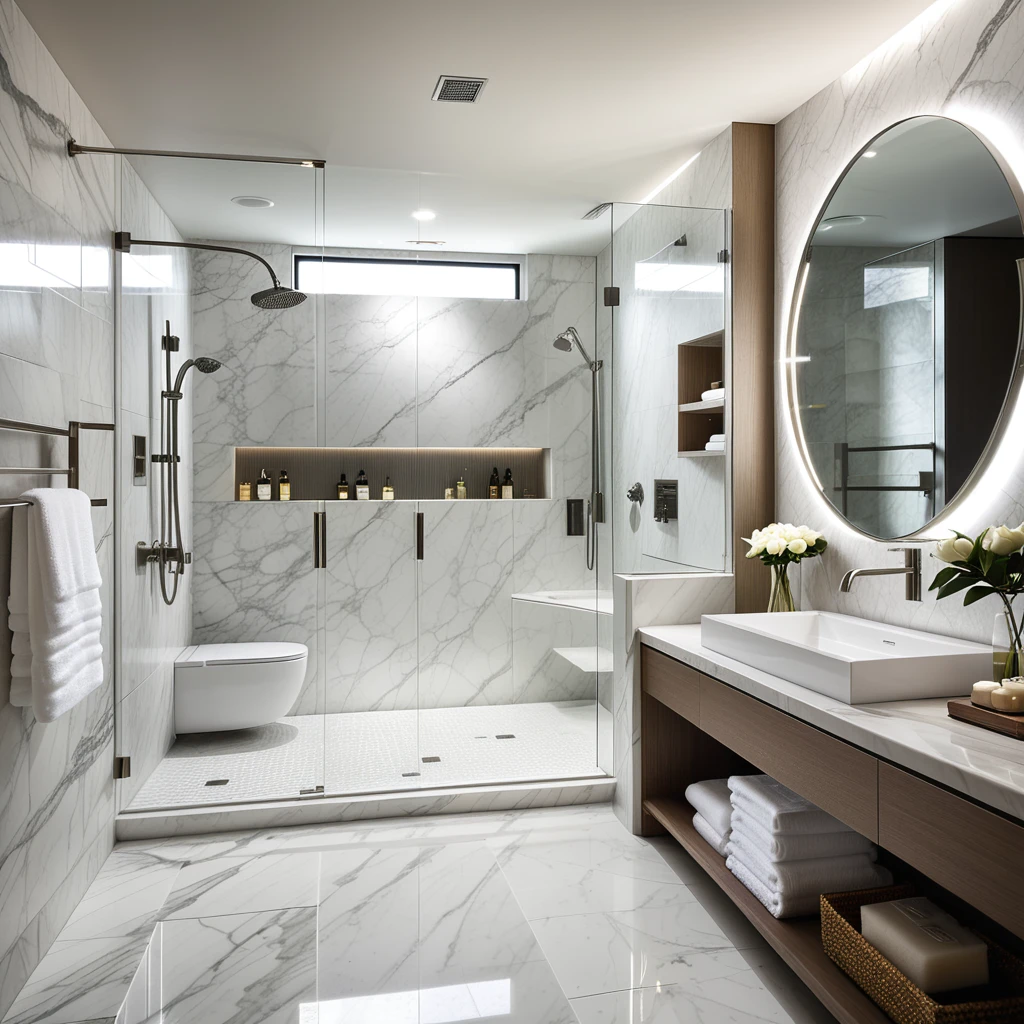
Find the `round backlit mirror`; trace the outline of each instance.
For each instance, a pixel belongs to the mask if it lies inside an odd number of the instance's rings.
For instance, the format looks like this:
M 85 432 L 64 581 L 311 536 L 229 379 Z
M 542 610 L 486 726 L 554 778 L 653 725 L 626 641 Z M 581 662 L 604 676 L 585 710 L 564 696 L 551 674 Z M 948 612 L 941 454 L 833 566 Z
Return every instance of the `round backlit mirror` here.
M 819 218 L 806 251 L 788 357 L 791 401 L 807 464 L 826 498 L 857 530 L 882 540 L 908 537 L 922 530 L 967 484 L 997 431 L 1019 358 L 1021 298 L 1017 261 L 1024 257 L 1024 237 L 1016 195 L 987 146 L 962 123 L 930 116 L 905 120 L 876 137 L 843 174 Z

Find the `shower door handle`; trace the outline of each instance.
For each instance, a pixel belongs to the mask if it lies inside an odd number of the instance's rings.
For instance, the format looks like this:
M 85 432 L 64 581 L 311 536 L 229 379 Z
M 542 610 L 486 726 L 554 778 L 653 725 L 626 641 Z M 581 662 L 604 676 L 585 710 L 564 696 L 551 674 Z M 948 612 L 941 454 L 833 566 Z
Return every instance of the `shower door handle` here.
M 318 569 L 322 567 L 321 562 L 321 537 L 319 519 L 319 513 L 313 511 L 313 568 Z
M 417 560 L 424 560 L 424 512 L 416 512 L 416 556 Z

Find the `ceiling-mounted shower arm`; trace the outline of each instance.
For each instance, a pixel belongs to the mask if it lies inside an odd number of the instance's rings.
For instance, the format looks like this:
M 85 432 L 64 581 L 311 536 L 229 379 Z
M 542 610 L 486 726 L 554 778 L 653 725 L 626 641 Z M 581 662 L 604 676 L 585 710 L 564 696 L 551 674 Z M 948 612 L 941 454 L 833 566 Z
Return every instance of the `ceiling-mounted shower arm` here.
M 326 160 L 314 158 L 264 156 L 200 152 L 172 151 L 132 148 L 83 146 L 72 140 L 67 142 L 67 154 L 71 157 L 87 154 L 166 157 L 171 158 L 200 159 L 281 164 L 322 169 L 326 167 Z

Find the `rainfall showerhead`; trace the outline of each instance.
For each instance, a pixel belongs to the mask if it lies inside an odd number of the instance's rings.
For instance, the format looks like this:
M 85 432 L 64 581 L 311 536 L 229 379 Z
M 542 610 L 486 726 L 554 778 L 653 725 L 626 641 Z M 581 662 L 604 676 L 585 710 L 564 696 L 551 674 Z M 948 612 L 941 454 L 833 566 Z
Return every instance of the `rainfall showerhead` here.
M 291 308 L 305 301 L 307 296 L 302 292 L 281 286 L 278 282 L 273 287 L 254 293 L 251 297 L 251 302 L 259 308 L 267 310 L 275 310 Z

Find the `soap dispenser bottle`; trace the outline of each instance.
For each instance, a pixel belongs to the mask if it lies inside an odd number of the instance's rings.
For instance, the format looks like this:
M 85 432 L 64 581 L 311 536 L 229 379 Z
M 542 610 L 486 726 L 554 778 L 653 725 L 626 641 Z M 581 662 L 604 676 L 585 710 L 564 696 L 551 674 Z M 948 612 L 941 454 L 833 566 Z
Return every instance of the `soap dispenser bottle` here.
M 465 481 L 465 473 L 456 481 L 456 499 L 465 499 L 468 497 L 468 493 Z
M 266 469 L 262 469 L 261 474 L 257 482 L 257 497 L 259 501 L 267 501 L 271 500 L 272 494 L 272 486 L 270 477 L 267 473 Z
M 356 500 L 369 500 L 369 488 L 368 479 L 362 468 L 357 475 L 356 486 Z
M 279 500 L 284 501 L 290 500 L 290 482 L 286 471 L 282 469 L 279 478 Z
M 340 500 L 349 500 L 349 487 L 345 473 L 341 473 L 340 480 L 337 485 L 337 498 Z
M 393 501 L 395 498 L 394 488 L 390 484 L 390 477 L 387 475 L 382 491 L 382 500 L 387 501 Z
M 502 483 L 501 496 L 504 499 L 512 499 L 514 495 L 514 487 L 512 473 L 510 468 L 506 468 L 504 479 Z
M 497 499 L 501 497 L 500 486 L 500 481 L 497 467 L 495 466 L 492 471 L 489 483 L 489 490 L 488 495 L 489 499 Z

